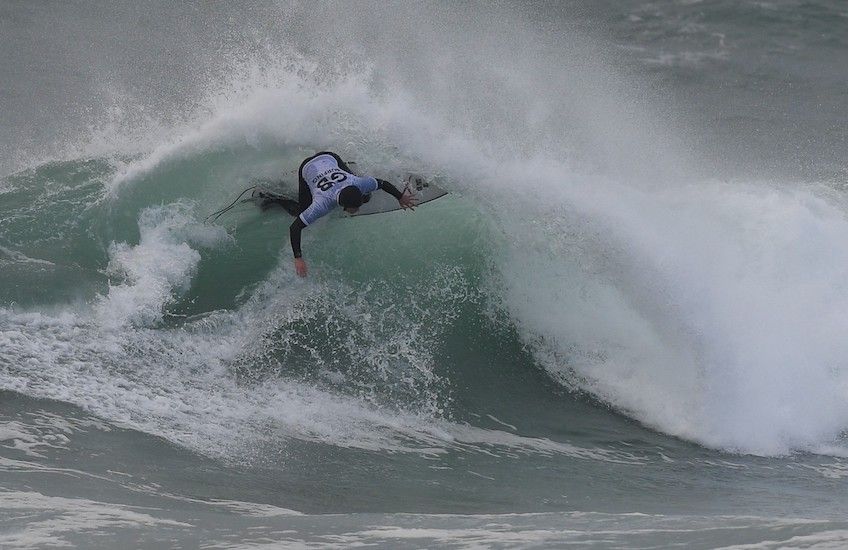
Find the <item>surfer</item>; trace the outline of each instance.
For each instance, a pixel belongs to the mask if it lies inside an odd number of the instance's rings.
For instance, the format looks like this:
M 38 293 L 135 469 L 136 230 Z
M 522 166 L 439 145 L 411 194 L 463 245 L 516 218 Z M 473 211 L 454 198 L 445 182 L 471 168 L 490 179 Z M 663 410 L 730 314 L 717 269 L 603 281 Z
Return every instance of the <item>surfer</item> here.
M 401 191 L 387 181 L 368 176 L 356 176 L 339 156 L 332 152 L 322 152 L 304 160 L 299 169 L 299 190 L 297 203 L 291 199 L 283 199 L 277 202 L 291 214 L 296 216 L 290 227 L 290 238 L 296 272 L 301 277 L 307 276 L 307 266 L 301 252 L 301 233 L 303 229 L 330 212 L 339 204 L 347 213 L 356 213 L 362 204 L 370 200 L 370 193 L 378 189 L 382 189 L 397 199 L 401 208 L 413 210 L 417 203 L 415 196 L 409 191 Z

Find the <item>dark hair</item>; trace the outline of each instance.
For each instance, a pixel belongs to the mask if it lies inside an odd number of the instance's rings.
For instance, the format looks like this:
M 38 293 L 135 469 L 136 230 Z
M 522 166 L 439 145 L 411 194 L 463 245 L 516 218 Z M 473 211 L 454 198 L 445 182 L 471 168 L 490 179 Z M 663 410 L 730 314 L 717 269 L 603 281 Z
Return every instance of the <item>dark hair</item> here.
M 356 186 L 345 186 L 340 192 L 338 196 L 338 201 L 341 206 L 345 208 L 359 208 L 363 203 L 363 194 Z

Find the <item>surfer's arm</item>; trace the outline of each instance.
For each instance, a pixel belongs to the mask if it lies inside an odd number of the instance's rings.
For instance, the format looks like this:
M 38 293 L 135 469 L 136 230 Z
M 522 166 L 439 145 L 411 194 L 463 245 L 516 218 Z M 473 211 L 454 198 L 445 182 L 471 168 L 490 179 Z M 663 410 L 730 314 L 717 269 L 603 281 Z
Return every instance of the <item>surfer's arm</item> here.
M 312 204 L 297 216 L 290 227 L 290 239 L 294 258 L 294 262 L 297 274 L 304 278 L 307 274 L 307 267 L 305 262 L 302 258 L 301 245 L 301 233 L 304 228 L 313 223 L 333 209 L 335 205 L 331 200 L 326 198 L 313 200 Z
M 394 186 L 394 185 L 387 181 L 375 178 L 378 185 L 378 189 L 382 189 L 396 198 L 403 209 L 411 209 L 413 210 L 417 203 L 417 201 L 413 194 L 407 190 L 401 191 Z
M 302 257 L 301 244 L 301 233 L 306 224 L 297 216 L 290 226 L 290 241 L 294 257 L 298 258 Z
M 298 215 L 290 226 L 290 240 L 293 253 L 295 266 L 297 274 L 302 277 L 305 277 L 307 273 L 307 269 L 305 261 L 302 257 L 301 244 L 301 232 L 307 226 Z
M 394 185 L 387 181 L 380 179 L 375 178 L 377 182 L 377 188 L 385 191 L 390 194 L 398 200 L 402 199 L 403 193 L 397 189 Z

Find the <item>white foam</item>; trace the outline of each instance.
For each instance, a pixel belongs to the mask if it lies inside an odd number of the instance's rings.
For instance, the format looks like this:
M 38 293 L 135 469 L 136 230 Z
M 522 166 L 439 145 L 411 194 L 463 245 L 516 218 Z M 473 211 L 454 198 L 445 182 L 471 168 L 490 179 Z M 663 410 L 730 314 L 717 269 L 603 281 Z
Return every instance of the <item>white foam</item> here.
M 121 529 L 135 529 L 157 527 L 169 527 L 190 528 L 190 524 L 169 519 L 156 517 L 128 506 L 119 504 L 93 501 L 88 499 L 48 496 L 36 492 L 10 491 L 0 491 L 0 508 L 7 511 L 38 512 L 37 516 L 31 518 L 22 528 L 10 530 L 0 533 L 0 545 L 9 548 L 69 547 L 73 545 L 68 536 L 81 534 L 87 536 L 97 532 Z
M 53 267 L 55 264 L 47 260 L 29 257 L 22 253 L 2 246 L 0 246 L 0 264 L 7 263 L 16 264 L 14 263 L 33 264 L 43 266 Z
M 541 213 L 520 236 L 521 248 L 512 248 L 501 263 L 506 283 L 506 303 L 550 370 L 660 430 L 722 448 L 762 454 L 779 454 L 835 441 L 848 424 L 848 368 L 844 363 L 848 348 L 840 335 L 848 326 L 848 293 L 841 281 L 848 275 L 848 245 L 842 237 L 848 226 L 842 205 L 809 189 L 709 182 L 649 192 L 596 180 L 592 189 L 563 182 L 559 192 L 565 211 Z
M 411 548 L 429 547 L 462 548 L 576 546 L 657 547 L 696 545 L 707 539 L 713 546 L 730 545 L 741 542 L 744 548 L 807 547 L 821 544 L 827 549 L 845 541 L 845 531 L 841 524 L 794 519 L 728 516 L 667 516 L 632 513 L 616 514 L 578 512 L 542 513 L 474 515 L 439 514 L 380 514 L 309 516 L 295 517 L 292 523 L 303 521 L 311 526 L 308 536 L 296 529 L 280 533 L 280 537 L 287 546 L 307 548 L 314 545 L 329 548 L 346 548 L 364 546 Z M 274 543 L 254 532 L 251 538 L 241 540 L 245 548 L 272 548 Z M 315 525 L 333 524 L 331 532 L 319 532 Z M 210 547 L 221 548 L 228 546 L 222 542 Z
M 367 301 L 348 289 L 316 279 L 296 283 L 287 262 L 263 284 L 241 309 L 231 312 L 217 312 L 173 330 L 104 323 L 98 312 L 69 311 L 53 316 L 0 310 L 0 359 L 2 388 L 74 403 L 112 422 L 155 434 L 204 453 L 236 460 L 249 460 L 263 447 L 277 448 L 290 438 L 364 450 L 438 454 L 454 449 L 492 454 L 509 451 L 546 455 L 561 454 L 587 460 L 640 463 L 642 458 L 628 453 L 588 448 L 440 420 L 439 395 L 428 396 L 433 380 L 431 359 L 423 345 L 395 328 L 416 326 L 396 308 L 382 307 L 378 297 Z M 274 367 L 275 334 L 282 332 L 282 344 L 291 345 L 285 326 L 325 315 L 324 322 L 343 324 L 357 335 L 349 350 L 349 360 L 367 373 L 370 368 L 380 380 L 390 376 L 397 363 L 401 369 L 398 385 L 414 388 L 419 397 L 405 409 L 396 404 L 384 404 L 378 392 L 352 397 L 300 381 L 264 375 L 262 383 L 239 383 L 232 366 L 241 363 L 255 369 Z M 453 303 L 447 286 L 438 289 L 446 302 Z M 137 307 L 162 306 L 159 299 Z M 444 285 L 450 280 L 434 277 L 434 284 Z M 353 296 L 349 302 L 339 301 L 338 296 Z M 442 318 L 437 310 L 427 313 Z
M 106 271 L 124 282 L 110 285 L 109 292 L 96 306 L 97 315 L 102 323 L 114 328 L 129 324 L 148 326 L 154 324 L 162 319 L 164 307 L 183 291 L 187 290 L 200 260 L 200 253 L 191 245 L 211 247 L 228 239 L 225 231 L 219 227 L 201 226 L 192 219 L 187 205 L 174 204 L 166 206 L 146 208 L 139 217 L 140 242 L 135 246 L 124 243 L 112 243 L 109 249 L 110 261 Z
M 724 547 L 726 550 L 783 549 L 797 548 L 802 549 L 814 548 L 820 550 L 832 549 L 837 550 L 844 548 L 848 545 L 848 530 L 844 529 L 835 529 L 831 530 L 825 530 L 814 534 L 793 536 L 777 540 L 768 540 L 760 542 L 747 544 L 730 545 Z
M 5 447 L 23 451 L 28 457 L 44 457 L 45 455 L 35 449 L 42 448 L 64 448 L 68 438 L 60 435 L 51 436 L 52 442 L 40 437 L 35 434 L 31 433 L 30 426 L 16 421 L 8 421 L 6 422 L 0 422 L 0 444 Z

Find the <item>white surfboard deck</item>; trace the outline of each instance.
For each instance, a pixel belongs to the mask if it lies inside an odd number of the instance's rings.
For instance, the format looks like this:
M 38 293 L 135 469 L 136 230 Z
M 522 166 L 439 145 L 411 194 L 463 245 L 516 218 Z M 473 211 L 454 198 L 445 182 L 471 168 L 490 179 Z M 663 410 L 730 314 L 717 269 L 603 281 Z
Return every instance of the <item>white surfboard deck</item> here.
M 448 192 L 427 181 L 423 177 L 413 174 L 408 174 L 404 179 L 401 191 L 410 191 L 417 200 L 417 204 L 421 205 L 445 196 Z M 396 198 L 384 191 L 378 190 L 371 194 L 369 201 L 361 206 L 357 212 L 353 214 L 348 213 L 341 209 L 339 211 L 343 217 L 353 217 L 377 214 L 400 210 L 401 208 Z

